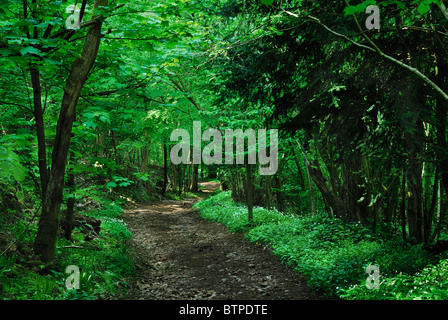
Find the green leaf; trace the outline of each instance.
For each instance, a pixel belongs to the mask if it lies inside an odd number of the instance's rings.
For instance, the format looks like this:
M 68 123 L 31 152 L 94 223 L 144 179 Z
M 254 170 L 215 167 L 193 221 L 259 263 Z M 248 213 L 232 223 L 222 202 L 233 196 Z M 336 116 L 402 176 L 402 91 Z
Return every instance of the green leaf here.
M 106 187 L 114 188 L 117 187 L 117 183 L 114 182 L 110 182 L 106 184 Z
M 349 6 L 344 8 L 344 13 L 346 16 L 351 15 L 355 13 L 360 12 L 357 7 L 358 6 Z
M 422 15 L 426 14 L 429 10 L 430 9 L 430 5 L 424 2 L 423 2 L 418 6 L 417 11 Z
M 431 4 L 435 3 L 436 4 L 440 6 L 440 1 L 438 0 L 416 0 L 411 3 L 414 4 L 420 2 L 418 7 L 417 10 L 421 15 L 425 15 L 430 9 Z
M 365 1 L 355 6 L 348 6 L 344 8 L 344 12 L 345 16 L 361 13 L 365 13 L 366 8 L 370 5 L 376 5 L 376 1 L 368 0 L 369 1 Z
M 275 1 L 273 0 L 261 0 L 262 4 L 266 5 L 270 5 Z
M 400 1 L 392 1 L 392 3 L 396 4 L 398 8 L 402 9 L 400 10 L 405 10 L 406 8 L 406 6 Z
M 8 48 L 1 48 L 0 51 L 0 56 L 8 56 L 13 54 L 13 51 Z
M 15 165 L 13 169 L 13 176 L 16 181 L 20 181 L 24 180 L 25 176 L 25 171 L 23 167 L 18 165 Z
M 22 48 L 20 51 L 20 52 L 23 56 L 28 54 L 32 54 L 41 55 L 41 51 L 36 48 L 35 48 L 31 46 L 27 46 L 29 47 Z
M 9 153 L 8 149 L 7 149 L 0 147 L 0 160 L 5 160 L 9 158 Z

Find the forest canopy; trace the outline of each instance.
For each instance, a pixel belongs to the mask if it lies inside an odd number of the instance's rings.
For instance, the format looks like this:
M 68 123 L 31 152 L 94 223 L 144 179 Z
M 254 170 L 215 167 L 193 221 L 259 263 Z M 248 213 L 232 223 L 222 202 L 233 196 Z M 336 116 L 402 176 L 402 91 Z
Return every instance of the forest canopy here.
M 326 214 L 332 219 L 348 224 L 357 223 L 377 234 L 385 230 L 409 244 L 429 246 L 443 243 L 447 233 L 448 177 L 447 103 L 448 99 L 447 29 L 448 11 L 443 0 L 389 1 L 230 0 L 222 1 L 209 0 L 147 1 L 88 0 L 76 1 L 3 0 L 0 9 L 0 228 L 13 230 L 18 221 L 33 221 L 27 240 L 39 261 L 47 265 L 57 258 L 61 224 L 65 223 L 65 238 L 71 239 L 75 213 L 117 204 L 126 205 L 130 200 L 146 201 L 198 192 L 198 180 L 217 179 L 235 202 L 248 205 L 248 223 L 254 222 L 254 206 L 300 216 Z M 225 152 L 226 133 L 232 130 L 247 132 L 270 132 L 269 136 L 242 137 L 241 161 L 228 161 Z M 181 129 L 192 139 L 178 151 L 171 134 Z M 265 162 L 250 161 L 253 150 L 264 152 Z M 199 150 L 205 150 L 208 161 L 191 161 Z M 275 158 L 275 174 L 263 174 L 262 168 L 274 163 Z M 193 127 L 199 121 L 202 127 L 202 135 L 208 128 L 207 136 L 198 136 Z M 170 152 L 174 149 L 183 160 L 174 162 Z

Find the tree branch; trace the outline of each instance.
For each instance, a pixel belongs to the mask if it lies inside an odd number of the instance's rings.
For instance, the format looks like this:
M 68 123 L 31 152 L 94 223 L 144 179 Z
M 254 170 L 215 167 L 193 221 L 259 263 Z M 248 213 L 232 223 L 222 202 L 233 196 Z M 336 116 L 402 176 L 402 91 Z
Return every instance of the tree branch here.
M 448 14 L 447 9 L 443 1 L 444 0 L 440 0 L 440 8 L 446 20 L 448 20 Z
M 79 28 L 78 30 L 66 29 L 60 31 L 54 34 L 51 38 L 55 39 L 53 38 L 63 37 L 67 39 L 71 38 L 77 31 L 83 28 L 94 24 L 100 20 L 104 20 L 105 18 L 101 16 L 99 16 L 92 18 L 92 19 L 85 22 L 81 22 L 83 17 L 84 13 L 83 7 L 85 10 L 85 4 L 86 0 L 83 0 L 83 1 L 80 14 L 80 23 Z M 124 6 L 126 4 L 119 4 L 112 9 L 112 11 L 120 8 Z
M 84 15 L 86 4 L 87 0 L 83 0 L 80 11 L 79 17 L 79 21 L 82 22 Z
M 376 46 L 373 48 L 363 44 L 361 44 L 351 39 L 345 35 L 337 32 L 333 30 L 321 22 L 319 19 L 312 16 L 307 16 L 308 19 L 320 25 L 328 31 L 334 35 L 341 38 L 346 40 L 354 45 L 369 51 L 376 53 L 385 59 L 390 61 L 402 68 L 409 71 L 422 80 L 436 91 L 448 102 L 448 94 L 444 91 L 435 83 L 420 71 L 398 60 L 393 57 L 388 55 L 383 52 Z M 293 13 L 285 10 L 282 10 L 289 15 L 299 18 L 299 15 Z M 373 43 L 371 40 L 369 42 Z
M 359 23 L 359 22 L 355 14 L 352 14 L 353 17 L 356 25 L 358 29 L 361 33 L 363 36 L 368 42 L 377 52 L 381 52 L 380 48 L 377 46 L 376 45 L 365 32 Z M 349 4 L 347 0 L 345 0 L 346 5 L 349 6 Z
M 4 101 L 0 100 L 0 104 L 9 105 L 17 106 L 28 110 L 29 111 L 33 112 L 33 111 L 30 107 L 23 105 L 15 103 Z

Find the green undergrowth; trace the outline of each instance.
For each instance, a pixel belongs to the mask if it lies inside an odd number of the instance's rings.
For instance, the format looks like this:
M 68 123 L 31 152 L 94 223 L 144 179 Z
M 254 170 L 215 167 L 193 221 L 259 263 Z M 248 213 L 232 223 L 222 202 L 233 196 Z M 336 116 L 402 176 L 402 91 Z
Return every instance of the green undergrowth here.
M 101 220 L 101 228 L 99 234 L 88 241 L 83 230 L 76 228 L 72 233 L 72 242 L 60 237 L 57 242 L 56 257 L 53 265 L 44 265 L 38 260 L 33 260 L 23 255 L 19 251 L 9 252 L 0 257 L 0 299 L 7 300 L 83 300 L 112 299 L 122 293 L 127 288 L 126 277 L 133 273 L 134 269 L 127 242 L 132 235 L 120 218 L 124 209 L 113 203 L 102 205 L 102 209 L 83 213 L 85 215 Z M 18 225 L 25 225 L 25 222 L 20 222 L 11 229 L 13 234 L 23 236 L 16 242 L 25 248 L 31 248 L 37 226 L 33 224 L 27 224 L 28 229 L 26 233 L 21 233 Z M 67 289 L 66 280 L 75 277 L 75 273 L 67 268 L 74 265 L 79 271 L 79 288 Z
M 230 192 L 222 192 L 195 204 L 203 218 L 226 225 L 231 232 L 245 232 L 245 238 L 252 242 L 267 246 L 285 263 L 306 277 L 311 288 L 331 298 L 356 299 L 447 299 L 448 270 L 446 256 L 436 256 L 429 253 L 420 246 L 410 245 L 395 235 L 391 226 L 383 226 L 375 232 L 359 223 L 345 223 L 324 213 L 313 215 L 288 215 L 258 207 L 254 208 L 252 224 L 248 224 L 247 206 L 232 202 Z M 366 285 L 368 275 L 365 270 L 370 264 L 379 268 L 379 289 L 368 289 Z

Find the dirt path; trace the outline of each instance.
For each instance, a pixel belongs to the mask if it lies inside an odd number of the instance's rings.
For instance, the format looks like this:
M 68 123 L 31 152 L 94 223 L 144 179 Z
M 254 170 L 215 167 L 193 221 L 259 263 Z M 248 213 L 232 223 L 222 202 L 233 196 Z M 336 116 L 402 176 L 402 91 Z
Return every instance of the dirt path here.
M 132 246 L 137 272 L 129 281 L 131 286 L 128 296 L 124 299 L 141 300 L 240 300 L 294 300 L 319 299 L 319 297 L 311 293 L 303 279 L 289 268 L 281 264 L 280 260 L 271 254 L 269 250 L 244 240 L 243 235 L 229 233 L 225 226 L 202 219 L 192 207 L 193 201 L 161 201 L 126 210 L 123 218 L 133 235 Z M 204 194 L 218 188 L 218 183 L 201 183 L 206 189 Z

